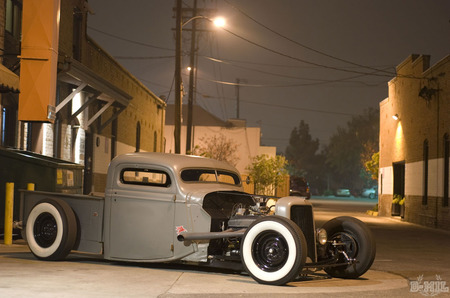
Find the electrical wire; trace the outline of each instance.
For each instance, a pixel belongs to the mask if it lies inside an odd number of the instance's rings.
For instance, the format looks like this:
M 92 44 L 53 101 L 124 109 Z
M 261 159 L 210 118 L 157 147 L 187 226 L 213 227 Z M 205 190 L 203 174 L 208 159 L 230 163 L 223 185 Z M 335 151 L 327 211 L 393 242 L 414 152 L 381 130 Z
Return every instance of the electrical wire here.
M 315 109 L 302 108 L 284 105 L 269 103 L 263 103 L 255 100 L 241 99 L 240 98 L 240 102 L 248 103 L 251 104 L 267 106 L 292 110 L 304 111 L 318 113 L 330 114 L 334 115 L 349 116 L 358 116 L 357 114 L 341 112 L 323 110 Z M 223 99 L 224 99 L 232 101 L 236 101 L 236 98 L 224 97 Z M 222 98 L 215 97 L 211 96 L 207 97 L 210 98 L 222 99 Z M 203 96 L 203 95 L 199 93 L 199 95 Z
M 349 78 L 340 79 L 332 80 L 327 80 L 311 83 L 295 83 L 273 84 L 258 84 L 240 83 L 224 81 L 209 79 L 199 77 L 198 79 L 218 84 L 233 86 L 238 86 L 258 88 L 271 88 L 278 87 L 276 88 L 291 87 L 301 87 L 321 85 L 332 83 L 340 83 L 344 82 L 347 83 L 360 83 L 370 87 L 375 87 L 386 82 L 382 82 L 371 85 L 367 83 L 359 81 L 348 81 Z
M 120 60 L 145 60 L 162 59 L 171 58 L 175 58 L 175 56 L 173 55 L 169 56 L 140 56 L 142 57 L 134 56 L 114 56 L 115 59 Z
M 377 86 L 382 83 L 386 83 L 386 81 L 383 81 L 379 83 L 375 84 L 369 84 L 363 81 L 351 81 L 351 80 L 362 77 L 367 75 L 359 75 L 340 79 L 332 80 L 317 79 L 301 77 L 292 76 L 283 74 L 275 73 L 261 70 L 243 66 L 238 65 L 218 59 L 204 56 L 202 57 L 211 61 L 219 63 L 223 63 L 235 67 L 252 71 L 264 74 L 266 74 L 279 77 L 295 79 L 311 81 L 319 82 L 321 84 L 325 83 L 344 82 L 353 82 L 363 84 L 369 86 Z M 228 83 L 226 84 L 230 84 L 232 83 Z M 312 84 L 310 85 L 314 85 L 316 84 Z
M 341 68 L 330 66 L 309 61 L 292 56 L 270 48 L 255 42 L 249 39 L 239 35 L 225 28 L 221 28 L 226 32 L 246 42 L 265 50 L 283 57 L 300 62 L 307 64 L 316 66 L 328 69 L 336 70 L 337 71 L 353 73 L 371 76 L 388 77 L 392 77 L 392 75 L 382 74 L 378 74 L 379 70 L 377 70 L 374 72 L 370 73 L 359 71 Z
M 112 34 L 106 32 L 92 27 L 91 26 L 87 26 L 87 28 L 91 30 L 102 34 L 113 38 L 128 42 L 134 44 L 151 48 L 153 48 L 161 50 L 165 50 L 174 52 L 176 50 L 169 48 L 167 48 L 156 46 L 149 44 L 131 40 Z
M 378 72 L 383 72 L 395 77 L 396 73 L 389 72 L 385 70 L 378 69 L 368 66 L 349 61 L 323 52 L 310 47 L 292 39 L 274 30 L 255 19 L 241 9 L 237 7 L 232 4 L 227 0 L 224 1 L 231 6 L 231 7 L 239 12 L 243 15 L 262 27 L 271 32 L 282 38 L 291 42 L 301 47 L 316 53 L 338 61 L 353 65 L 362 68 L 370 69 L 370 70 Z

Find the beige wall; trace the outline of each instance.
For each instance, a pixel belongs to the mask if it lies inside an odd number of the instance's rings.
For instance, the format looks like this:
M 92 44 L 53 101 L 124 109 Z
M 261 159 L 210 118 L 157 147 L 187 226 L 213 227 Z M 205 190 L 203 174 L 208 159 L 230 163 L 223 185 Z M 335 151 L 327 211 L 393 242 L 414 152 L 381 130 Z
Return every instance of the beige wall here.
M 380 103 L 380 136 L 379 207 L 381 215 L 390 216 L 394 182 L 393 163 L 400 162 L 405 162 L 405 183 L 406 209 L 405 220 L 429 226 L 450 229 L 450 208 L 442 206 L 444 182 L 444 134 L 450 134 L 450 55 L 444 58 L 433 66 L 429 67 L 430 57 L 412 55 L 397 67 L 397 77 L 391 80 L 388 85 L 390 96 Z M 422 199 L 424 188 L 424 170 L 423 149 L 425 140 L 428 140 L 428 204 L 422 205 Z M 398 122 L 391 117 L 397 113 L 399 117 Z
M 276 156 L 276 147 L 260 146 L 260 138 L 261 132 L 259 127 L 234 127 L 230 128 L 226 127 L 210 126 L 195 126 L 193 129 L 193 147 L 197 145 L 201 145 L 201 138 L 207 138 L 214 135 L 223 135 L 228 139 L 232 139 L 238 145 L 237 156 L 239 156 L 239 160 L 236 167 L 241 174 L 246 174 L 247 172 L 246 167 L 251 163 L 251 159 L 256 156 L 262 154 L 266 154 L 272 157 Z M 173 136 L 174 129 L 174 125 L 166 125 L 165 130 L 166 147 L 164 152 L 173 153 L 174 151 L 174 140 Z M 181 154 L 185 154 L 186 134 L 186 126 L 182 126 L 181 133 Z

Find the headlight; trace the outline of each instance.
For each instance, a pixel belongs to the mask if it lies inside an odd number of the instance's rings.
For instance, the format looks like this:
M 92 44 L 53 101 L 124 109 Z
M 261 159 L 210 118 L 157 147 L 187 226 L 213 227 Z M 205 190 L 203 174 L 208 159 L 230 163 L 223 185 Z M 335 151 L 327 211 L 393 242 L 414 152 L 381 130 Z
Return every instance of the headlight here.
M 322 245 L 326 244 L 327 240 L 327 233 L 325 229 L 320 228 L 316 230 L 316 236 L 317 242 L 321 244 Z

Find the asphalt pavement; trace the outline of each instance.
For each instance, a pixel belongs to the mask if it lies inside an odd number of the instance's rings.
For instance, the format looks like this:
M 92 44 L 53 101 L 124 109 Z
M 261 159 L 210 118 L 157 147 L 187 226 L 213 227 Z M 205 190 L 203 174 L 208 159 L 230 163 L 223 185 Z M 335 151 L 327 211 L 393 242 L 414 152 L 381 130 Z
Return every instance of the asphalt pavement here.
M 332 218 L 341 215 L 355 216 L 368 224 L 377 240 L 377 255 L 374 263 L 368 272 L 356 280 L 347 280 L 329 277 L 322 271 L 303 276 L 285 286 L 270 286 L 258 284 L 246 274 L 221 270 L 169 264 L 143 264 L 114 262 L 102 260 L 100 256 L 73 253 L 63 262 L 46 262 L 37 260 L 29 251 L 24 240 L 15 240 L 13 245 L 0 244 L 0 297 L 172 297 L 347 297 L 417 297 L 426 296 L 449 297 L 448 289 L 450 282 L 450 232 L 432 229 L 404 222 L 397 218 L 375 217 L 365 213 L 375 201 L 345 200 L 330 198 L 313 198 L 317 226 Z

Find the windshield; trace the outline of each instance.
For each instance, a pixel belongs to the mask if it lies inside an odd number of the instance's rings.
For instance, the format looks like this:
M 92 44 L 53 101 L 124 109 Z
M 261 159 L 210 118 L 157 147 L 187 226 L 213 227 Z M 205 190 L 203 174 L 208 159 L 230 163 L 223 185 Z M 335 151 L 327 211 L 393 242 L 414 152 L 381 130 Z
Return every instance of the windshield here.
M 239 175 L 236 173 L 223 170 L 209 169 L 186 169 L 181 172 L 181 179 L 185 182 L 202 182 L 206 183 L 210 182 L 215 183 L 222 183 L 234 185 L 240 185 L 241 181 Z

